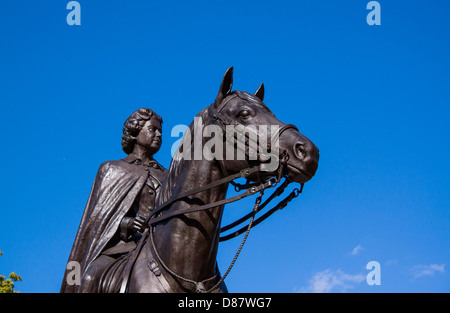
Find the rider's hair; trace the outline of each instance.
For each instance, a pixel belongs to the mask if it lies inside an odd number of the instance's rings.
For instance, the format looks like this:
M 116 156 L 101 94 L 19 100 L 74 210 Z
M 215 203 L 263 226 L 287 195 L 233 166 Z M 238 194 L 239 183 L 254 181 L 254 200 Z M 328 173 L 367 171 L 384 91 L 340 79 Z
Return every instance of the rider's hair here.
M 130 115 L 125 122 L 123 127 L 122 146 L 123 151 L 127 154 L 129 154 L 133 151 L 136 140 L 135 138 L 138 134 L 147 121 L 154 117 L 162 124 L 162 118 L 152 110 L 148 108 L 141 108 L 136 111 Z

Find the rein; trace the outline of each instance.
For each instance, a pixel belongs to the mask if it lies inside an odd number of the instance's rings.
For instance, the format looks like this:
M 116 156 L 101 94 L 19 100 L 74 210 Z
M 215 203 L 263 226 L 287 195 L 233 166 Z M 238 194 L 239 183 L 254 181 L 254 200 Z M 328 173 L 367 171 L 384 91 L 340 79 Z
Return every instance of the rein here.
M 206 185 L 180 194 L 171 198 L 156 208 L 146 220 L 148 227 L 145 231 L 137 247 L 133 252 L 133 255 L 124 273 L 120 291 L 122 293 L 126 292 L 128 285 L 128 281 L 131 270 L 147 236 L 150 236 L 151 241 L 155 255 L 159 262 L 165 270 L 173 276 L 181 280 L 194 284 L 198 293 L 208 293 L 219 287 L 231 270 L 247 238 L 251 228 L 257 225 L 266 219 L 276 211 L 285 207 L 291 200 L 299 195 L 303 188 L 303 183 L 300 190 L 296 189 L 289 195 L 272 209 L 259 218 L 254 220 L 256 214 L 262 210 L 267 204 L 277 196 L 281 195 L 285 189 L 292 181 L 286 177 L 285 180 L 265 202 L 260 206 L 265 189 L 273 187 L 279 182 L 287 163 L 281 162 L 279 169 L 278 178 L 272 178 L 267 181 L 253 184 L 240 185 L 233 182 L 236 178 L 245 178 L 260 170 L 260 165 L 242 170 L 238 173 L 226 177 Z M 152 226 L 157 223 L 175 216 L 195 212 L 201 211 L 229 203 L 234 202 L 257 193 L 261 194 L 255 199 L 255 204 L 252 211 L 238 220 L 220 229 L 223 232 L 243 223 L 245 221 L 250 218 L 248 226 L 244 227 L 233 233 L 219 238 L 219 241 L 225 241 L 236 237 L 245 232 L 245 235 L 229 267 L 226 272 L 221 278 L 212 288 L 205 290 L 203 282 L 197 282 L 183 277 L 170 270 L 160 257 L 157 251 L 154 243 Z M 234 183 L 235 188 L 243 189 L 247 189 L 245 192 L 233 197 L 208 204 L 192 208 L 187 210 L 180 209 L 161 216 L 162 211 L 171 204 L 186 197 L 215 187 L 227 183 Z M 217 275 L 204 281 L 208 281 L 217 276 Z
M 261 199 L 264 191 L 260 191 L 260 196 L 258 196 L 255 202 L 253 209 L 253 215 L 247 228 L 246 233 L 230 265 L 225 273 L 217 283 L 212 287 L 207 290 L 205 288 L 204 282 L 211 281 L 216 278 L 218 274 L 217 274 L 212 277 L 199 282 L 189 279 L 183 277 L 174 272 L 164 263 L 162 259 L 159 255 L 157 251 L 156 246 L 154 242 L 153 233 L 152 229 L 149 230 L 151 242 L 155 255 L 159 262 L 165 270 L 173 276 L 181 280 L 195 285 L 196 289 L 196 293 L 210 293 L 220 286 L 227 276 L 231 270 L 239 255 L 245 243 L 253 223 L 254 217 L 257 211 L 258 206 L 261 201 Z
M 178 279 L 195 285 L 196 293 L 210 293 L 220 286 L 230 272 L 236 261 L 246 241 L 252 227 L 256 226 L 266 219 L 276 211 L 285 207 L 288 203 L 302 192 L 303 184 L 300 190 L 295 188 L 287 197 L 281 201 L 273 208 L 262 216 L 255 220 L 255 216 L 259 212 L 270 202 L 276 197 L 281 195 L 287 186 L 292 182 L 289 178 L 285 177 L 285 180 L 265 202 L 261 206 L 262 197 L 266 189 L 273 187 L 279 182 L 285 168 L 286 167 L 287 158 L 283 158 L 286 162 L 280 164 L 278 178 L 272 178 L 264 182 L 242 185 L 232 182 L 238 178 L 245 178 L 260 170 L 260 165 L 245 169 L 236 174 L 231 175 L 209 184 L 183 193 L 171 198 L 157 208 L 156 208 L 147 221 L 149 227 L 148 231 L 155 256 L 163 268 L 170 274 Z M 226 272 L 214 286 L 206 290 L 203 282 L 212 281 L 217 275 L 200 282 L 185 278 L 174 272 L 167 266 L 159 255 L 157 251 L 153 236 L 153 229 L 154 224 L 178 215 L 201 211 L 236 201 L 252 195 L 258 192 L 261 194 L 256 198 L 252 211 L 238 220 L 220 229 L 221 233 L 241 224 L 250 218 L 249 224 L 243 227 L 237 231 L 226 236 L 218 238 L 220 242 L 234 238 L 245 232 L 244 237 L 233 259 Z M 231 183 L 240 190 L 245 188 L 246 191 L 236 196 L 200 206 L 187 209 L 179 209 L 164 215 L 155 216 L 162 213 L 161 211 L 171 204 L 184 198 L 226 183 Z
M 236 201 L 254 194 L 263 189 L 270 187 L 274 184 L 274 180 L 268 180 L 265 184 L 249 188 L 246 192 L 228 199 L 218 201 L 189 209 L 180 209 L 169 213 L 169 214 L 156 217 L 163 210 L 175 202 L 187 197 L 230 182 L 238 178 L 244 178 L 261 170 L 260 165 L 242 170 L 238 173 L 231 175 L 211 183 L 180 194 L 172 197 L 168 200 L 154 209 L 147 219 L 145 224 L 151 225 L 174 216 L 209 209 L 218 206 Z
M 256 212 L 254 211 L 251 212 L 232 223 L 228 225 L 221 228 L 221 233 L 224 232 L 241 224 L 249 218 L 253 218 L 255 214 L 261 211 L 271 200 L 277 196 L 281 195 L 288 184 L 290 183 L 288 179 L 286 179 L 283 184 L 260 206 L 257 208 Z M 255 227 L 277 211 L 282 209 L 287 206 L 287 204 L 295 198 L 301 193 L 303 188 L 303 183 L 300 189 L 296 188 L 284 199 L 279 202 L 278 204 L 256 220 L 252 221 L 252 227 Z M 220 242 L 226 241 L 234 238 L 240 235 L 246 231 L 246 227 L 242 227 L 242 228 L 234 232 L 219 238 Z

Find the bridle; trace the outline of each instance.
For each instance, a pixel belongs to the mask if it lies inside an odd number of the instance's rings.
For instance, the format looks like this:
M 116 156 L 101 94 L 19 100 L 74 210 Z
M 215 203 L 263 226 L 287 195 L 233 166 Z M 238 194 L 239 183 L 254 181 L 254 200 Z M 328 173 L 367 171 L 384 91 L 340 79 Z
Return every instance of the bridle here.
M 268 199 L 264 203 L 260 205 L 261 199 L 255 201 L 259 201 L 257 208 L 247 214 L 234 222 L 221 228 L 221 233 L 225 232 L 241 224 L 245 221 L 252 218 L 276 197 L 281 195 L 287 186 L 292 182 L 289 178 L 285 176 L 284 171 L 290 156 L 284 150 L 279 159 L 280 165 L 278 169 L 277 177 L 274 184 L 269 187 L 274 187 L 284 177 L 284 181 Z M 244 227 L 228 235 L 220 237 L 219 241 L 226 241 L 236 237 L 245 232 L 246 230 L 259 224 L 275 212 L 282 209 L 287 206 L 288 203 L 302 192 L 304 184 L 301 184 L 300 189 L 296 188 L 284 199 L 277 204 L 277 205 L 255 221 L 252 221 L 252 227 Z M 232 120 L 222 116 L 222 111 L 226 106 L 235 96 L 243 99 L 252 101 L 252 99 L 239 91 L 235 91 L 234 95 L 229 96 L 213 113 L 213 118 L 219 123 L 217 123 L 225 132 L 227 125 L 237 126 L 238 124 Z M 262 181 L 250 184 L 248 180 L 244 185 L 229 181 L 235 187 L 235 191 L 239 192 L 244 189 L 254 188 L 256 186 L 260 186 Z M 298 131 L 298 128 L 292 124 L 286 124 L 279 128 L 277 134 L 271 134 L 271 144 L 274 140 L 274 138 L 279 138 L 284 131 L 291 128 Z M 219 160 L 218 162 L 225 176 L 229 176 L 222 160 Z M 259 192 L 263 193 L 264 189 Z
M 146 220 L 147 227 L 125 271 L 124 279 L 120 291 L 124 293 L 127 289 L 129 276 L 133 265 L 147 237 L 149 236 L 153 247 L 153 250 L 158 261 L 165 270 L 173 276 L 181 280 L 195 285 L 197 293 L 208 293 L 213 291 L 220 286 L 232 268 L 247 238 L 251 228 L 259 224 L 277 211 L 282 209 L 302 192 L 303 186 L 302 183 L 300 189 L 296 188 L 285 198 L 263 215 L 255 220 L 256 214 L 266 207 L 274 198 L 280 196 L 292 181 L 286 174 L 286 169 L 289 156 L 284 150 L 279 159 L 279 164 L 276 176 L 264 181 L 259 174 L 263 165 L 249 166 L 237 173 L 230 175 L 223 164 L 223 160 L 217 160 L 225 178 L 223 178 L 206 185 L 173 196 L 153 210 Z M 244 237 L 230 265 L 225 273 L 221 278 L 213 287 L 206 290 L 203 282 L 213 280 L 218 274 L 202 282 L 198 282 L 182 277 L 170 269 L 164 262 L 159 255 L 157 251 L 153 236 L 153 226 L 160 222 L 176 216 L 194 212 L 202 211 L 237 201 L 255 194 L 259 193 L 252 210 L 247 214 L 234 222 L 220 229 L 221 234 L 237 226 L 250 219 L 249 223 L 236 231 L 220 237 L 218 241 L 222 242 L 234 238 L 245 232 Z M 228 183 L 232 184 L 237 192 L 245 190 L 245 192 L 232 197 L 199 206 L 186 209 L 179 209 L 162 214 L 164 210 L 172 204 L 185 198 L 199 193 Z M 213 118 L 220 127 L 225 131 L 226 125 L 236 125 L 237 123 L 229 119 L 223 117 L 221 111 L 229 102 L 233 98 L 242 94 L 238 90 L 222 103 L 216 111 L 212 113 Z M 284 177 L 284 182 L 261 204 L 263 195 L 265 190 L 274 187 L 281 182 Z M 292 128 L 298 131 L 297 127 L 291 124 L 286 124 L 279 128 L 277 134 L 271 134 L 272 140 L 275 136 L 279 136 L 286 130 Z M 233 181 L 240 178 L 247 178 L 247 184 L 240 184 Z M 258 175 L 258 181 L 251 184 L 249 178 L 254 174 Z
M 285 150 L 279 158 L 280 165 L 278 169 L 277 177 L 264 181 L 260 181 L 256 183 L 243 185 L 235 183 L 234 180 L 241 178 L 249 178 L 252 174 L 256 174 L 260 172 L 263 166 L 259 165 L 251 167 L 250 165 L 246 168 L 237 173 L 230 175 L 223 164 L 223 160 L 217 160 L 222 171 L 225 177 L 212 183 L 184 192 L 170 198 L 152 211 L 146 221 L 147 225 L 153 225 L 177 215 L 190 213 L 205 210 L 226 204 L 231 203 L 265 190 L 265 189 L 273 187 L 280 182 L 282 178 L 286 178 L 284 188 L 278 188 L 277 196 L 281 194 L 288 184 L 292 182 L 285 174 L 287 163 L 290 157 Z M 232 183 L 236 191 L 247 190 L 243 193 L 236 196 L 200 206 L 187 209 L 181 209 L 170 212 L 161 216 L 162 211 L 175 202 L 198 193 L 202 192 L 227 183 Z M 225 130 L 226 125 L 238 125 L 234 123 L 230 119 L 224 118 L 221 113 L 222 109 L 228 104 L 231 99 L 242 94 L 240 91 L 235 91 L 235 94 L 231 95 L 212 115 L 214 119 L 221 128 Z M 285 131 L 292 128 L 298 131 L 297 126 L 290 124 L 286 124 L 279 128 L 277 133 L 272 135 L 272 139 L 276 136 L 278 137 Z M 302 186 L 301 189 L 295 192 L 296 197 L 301 192 Z M 229 225 L 225 228 L 230 229 Z M 266 201 L 264 206 L 268 204 Z
M 237 97 L 247 101 L 256 103 L 265 107 L 264 104 L 253 99 L 250 94 L 244 92 L 238 91 L 234 91 L 234 93 L 227 97 L 217 108 L 213 108 L 213 104 L 209 107 L 212 112 L 210 112 L 214 122 L 222 129 L 223 133 L 228 134 L 227 130 L 227 126 L 233 126 L 235 129 L 239 127 L 245 129 L 245 126 L 232 119 L 228 118 L 223 115 L 222 111 L 227 105 L 231 100 Z M 275 133 L 271 135 L 270 141 L 269 142 L 266 138 L 265 142 L 270 143 L 269 146 L 280 137 L 282 133 L 288 129 L 294 129 L 298 132 L 298 128 L 292 124 L 284 124 L 283 126 L 279 127 Z M 223 160 L 219 161 L 225 176 L 229 176 L 223 165 Z M 260 151 L 257 151 L 257 159 L 261 160 Z M 255 144 L 261 142 L 258 135 Z M 245 151 L 248 160 L 250 158 L 249 152 Z M 233 140 L 237 140 L 236 136 L 234 136 Z M 232 135 L 237 135 L 234 131 Z M 253 138 L 249 137 L 248 139 L 249 141 Z M 287 158 L 289 156 L 286 154 Z

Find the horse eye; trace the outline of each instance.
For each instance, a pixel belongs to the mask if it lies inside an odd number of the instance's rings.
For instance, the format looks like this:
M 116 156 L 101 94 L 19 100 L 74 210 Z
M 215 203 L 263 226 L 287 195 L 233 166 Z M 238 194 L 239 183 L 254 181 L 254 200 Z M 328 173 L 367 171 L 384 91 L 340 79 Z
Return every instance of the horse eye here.
M 239 117 L 244 118 L 246 118 L 250 116 L 251 114 L 252 113 L 248 110 L 244 110 L 239 113 Z

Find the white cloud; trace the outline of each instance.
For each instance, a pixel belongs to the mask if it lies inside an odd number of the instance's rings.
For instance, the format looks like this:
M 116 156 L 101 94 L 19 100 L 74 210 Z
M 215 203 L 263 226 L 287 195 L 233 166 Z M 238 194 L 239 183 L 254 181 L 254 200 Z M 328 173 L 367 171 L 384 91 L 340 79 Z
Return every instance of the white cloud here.
M 299 290 L 301 292 L 321 293 L 338 292 L 345 292 L 349 289 L 353 288 L 355 284 L 359 284 L 365 280 L 365 276 L 361 274 L 351 275 L 353 274 L 348 274 L 339 269 L 333 272 L 330 268 L 320 272 L 315 273 L 310 281 L 308 286 Z
M 432 276 L 436 273 L 441 273 L 441 274 L 445 273 L 445 264 L 437 265 L 439 264 L 431 264 L 429 265 L 416 265 L 412 267 L 411 272 L 414 278 L 418 278 L 424 276 Z
M 365 249 L 359 244 L 360 245 L 358 245 L 352 250 L 351 255 L 356 255 L 363 250 Z

